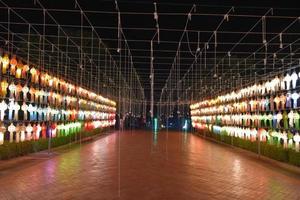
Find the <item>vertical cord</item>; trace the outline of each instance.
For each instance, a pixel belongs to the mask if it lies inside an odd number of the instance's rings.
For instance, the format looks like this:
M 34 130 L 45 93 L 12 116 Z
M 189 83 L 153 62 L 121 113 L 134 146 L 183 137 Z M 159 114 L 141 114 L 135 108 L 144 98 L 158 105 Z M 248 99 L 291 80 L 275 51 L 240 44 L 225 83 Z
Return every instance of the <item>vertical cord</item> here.
M 92 65 L 93 61 L 93 44 L 94 46 L 93 39 L 94 41 L 93 36 L 93 34 L 94 28 L 92 28 L 91 43 L 91 56 L 90 63 L 91 69 L 90 73 L 91 71 L 90 82 L 90 88 L 93 89 L 95 89 L 91 86 L 93 86 L 93 79 L 92 81 L 93 77 L 93 63 Z
M 101 60 L 101 45 L 99 40 L 98 47 L 98 60 L 97 75 L 97 93 L 100 94 L 100 76 Z
M 8 26 L 7 31 L 8 31 L 7 34 L 7 48 L 9 53 L 10 51 L 10 9 L 8 6 L 7 15 L 8 18 L 7 23 L 7 28 Z
M 57 43 L 58 43 L 57 47 L 58 45 L 57 49 L 58 47 L 57 57 L 58 55 L 57 62 L 57 69 L 56 74 L 58 75 L 59 74 L 60 62 L 60 55 L 59 51 L 60 41 L 60 26 L 58 26 L 58 33 L 57 31 L 58 36 Z
M 44 56 L 45 58 L 45 23 L 46 23 L 45 19 L 46 21 L 45 16 L 45 12 L 46 12 L 44 8 L 43 11 L 43 47 L 42 54 L 43 52 L 42 57 L 42 67 L 40 64 L 40 67 L 44 68 L 45 67 L 45 63 L 44 58 L 45 60 Z

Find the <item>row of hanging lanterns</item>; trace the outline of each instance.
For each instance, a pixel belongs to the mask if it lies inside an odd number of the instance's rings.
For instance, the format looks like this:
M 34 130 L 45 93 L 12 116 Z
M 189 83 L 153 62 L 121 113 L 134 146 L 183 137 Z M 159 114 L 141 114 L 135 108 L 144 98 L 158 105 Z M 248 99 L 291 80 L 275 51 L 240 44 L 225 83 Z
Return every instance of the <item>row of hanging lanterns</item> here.
M 45 72 L 41 71 L 35 67 L 27 64 L 23 64 L 22 60 L 15 57 L 0 53 L 0 65 L 1 69 L 0 86 L 0 145 L 6 140 L 10 142 L 21 142 L 27 140 L 35 140 L 41 138 L 50 137 L 50 132 L 52 137 L 61 136 L 63 132 L 70 133 L 78 132 L 82 127 L 83 122 L 85 129 L 101 128 L 113 126 L 115 121 L 116 102 L 88 90 Z

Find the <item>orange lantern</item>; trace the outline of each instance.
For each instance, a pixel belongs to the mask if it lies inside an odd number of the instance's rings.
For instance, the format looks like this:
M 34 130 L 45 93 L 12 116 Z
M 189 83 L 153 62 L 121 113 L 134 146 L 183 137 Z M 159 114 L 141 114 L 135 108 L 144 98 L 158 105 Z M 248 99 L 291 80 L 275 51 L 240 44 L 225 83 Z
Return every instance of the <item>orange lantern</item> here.
M 37 70 L 35 68 L 31 68 L 30 70 L 31 76 L 31 82 L 35 82 L 35 77 L 37 73 Z
M 21 78 L 22 68 L 23 70 L 23 65 L 21 61 L 19 61 L 17 65 L 16 74 L 15 73 L 16 78 L 19 78 L 17 79 Z
M 6 80 L 4 79 L 5 80 L 1 81 L 1 90 L 0 94 L 2 98 L 6 97 L 7 93 L 8 84 Z
M 29 69 L 29 66 L 27 65 L 23 65 L 22 72 L 21 73 L 21 77 L 24 79 L 26 79 L 26 74 Z
M 8 66 L 10 61 L 8 56 L 6 53 L 2 59 L 2 73 L 5 74 L 6 74 Z
M 16 59 L 16 56 L 12 56 L 14 57 L 10 60 L 10 73 L 11 75 L 15 75 L 16 71 L 16 66 L 18 63 Z
M 35 98 L 35 94 L 36 90 L 35 89 L 31 87 L 29 91 L 31 100 L 31 102 L 34 102 Z
M 34 83 L 35 82 L 37 85 L 39 83 L 39 79 L 40 73 L 37 69 L 36 72 Z
M 45 73 L 41 72 L 40 75 L 40 81 L 42 86 L 45 86 L 46 78 Z

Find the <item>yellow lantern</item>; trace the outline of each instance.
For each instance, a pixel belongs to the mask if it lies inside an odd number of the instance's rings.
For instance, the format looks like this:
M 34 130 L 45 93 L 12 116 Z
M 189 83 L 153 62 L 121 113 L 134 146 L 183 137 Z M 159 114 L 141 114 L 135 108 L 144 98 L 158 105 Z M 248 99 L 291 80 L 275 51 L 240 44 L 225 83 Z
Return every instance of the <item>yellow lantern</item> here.
M 19 78 L 17 79 L 21 78 L 22 68 L 23 70 L 23 65 L 21 61 L 19 61 L 17 65 L 16 74 L 15 73 L 16 78 Z
M 7 73 L 7 69 L 10 61 L 8 56 L 6 53 L 2 59 L 2 73 L 5 74 Z
M 6 97 L 7 93 L 8 84 L 6 80 L 4 79 L 5 80 L 1 81 L 1 85 L 0 86 L 1 86 L 1 90 L 0 94 L 2 98 Z
M 15 75 L 16 70 L 16 66 L 18 63 L 16 59 L 16 56 L 12 56 L 14 57 L 10 60 L 10 73 L 11 75 Z
M 31 77 L 31 82 L 35 82 L 35 76 L 37 75 L 37 71 L 34 67 L 30 69 Z

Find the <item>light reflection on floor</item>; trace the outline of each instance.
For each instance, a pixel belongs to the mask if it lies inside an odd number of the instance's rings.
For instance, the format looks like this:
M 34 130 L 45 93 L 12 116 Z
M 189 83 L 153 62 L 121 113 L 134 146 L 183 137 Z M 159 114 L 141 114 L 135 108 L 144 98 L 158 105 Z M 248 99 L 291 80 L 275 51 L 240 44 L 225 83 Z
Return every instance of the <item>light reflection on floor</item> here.
M 185 132 L 159 132 L 129 131 L 127 132 L 116 132 L 89 144 L 83 144 L 82 146 L 14 173 L 5 174 L 0 176 L 0 199 L 236 199 L 300 199 L 299 187 L 300 183 L 299 177 L 294 176 L 277 169 L 272 168 L 256 159 L 252 159 L 231 148 L 210 142 Z

